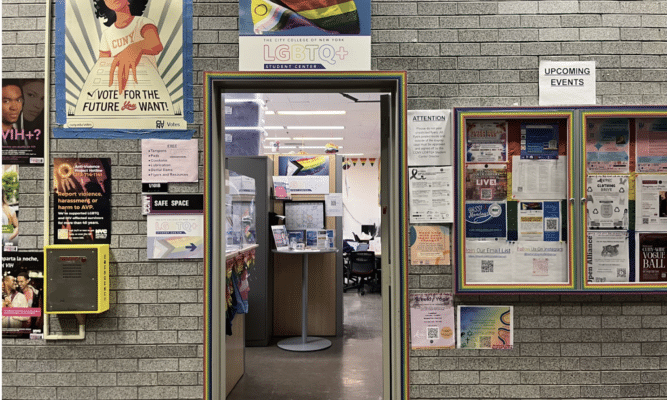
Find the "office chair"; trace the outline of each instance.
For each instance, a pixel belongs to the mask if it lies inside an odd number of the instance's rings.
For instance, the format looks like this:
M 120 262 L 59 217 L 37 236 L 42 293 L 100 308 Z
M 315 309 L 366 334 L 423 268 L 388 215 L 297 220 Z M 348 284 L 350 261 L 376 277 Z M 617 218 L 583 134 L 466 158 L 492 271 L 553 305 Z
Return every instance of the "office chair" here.
M 376 262 L 374 252 L 370 251 L 358 251 L 349 253 L 349 269 L 347 273 L 348 282 L 353 282 L 344 287 L 344 293 L 348 289 L 358 288 L 358 293 L 364 296 L 365 292 L 364 287 L 366 283 L 372 284 L 376 274 Z

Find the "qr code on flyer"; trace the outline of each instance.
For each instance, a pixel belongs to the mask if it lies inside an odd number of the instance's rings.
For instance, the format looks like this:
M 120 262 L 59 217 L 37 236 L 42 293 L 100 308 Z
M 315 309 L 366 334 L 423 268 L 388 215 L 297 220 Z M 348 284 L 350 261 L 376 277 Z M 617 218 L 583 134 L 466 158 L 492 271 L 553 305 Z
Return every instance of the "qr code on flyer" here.
M 482 188 L 480 192 L 481 192 L 480 198 L 483 200 L 491 200 L 493 197 L 493 190 L 489 188 Z
M 558 218 L 545 218 L 545 230 L 548 231 L 558 231 Z
M 617 278 L 625 278 L 627 275 L 626 269 L 624 268 L 617 268 Z
M 548 259 L 535 259 L 534 257 L 533 262 L 533 276 L 547 276 L 548 274 Z
M 69 230 L 67 229 L 58 229 L 57 236 L 58 239 L 63 240 L 67 240 L 69 236 L 68 234 Z
M 437 339 L 439 334 L 439 331 L 438 327 L 427 327 L 427 339 Z
M 491 336 L 481 336 L 479 339 L 479 347 L 482 348 L 491 348 L 492 343 Z
M 493 260 L 482 260 L 481 263 L 481 272 L 484 273 L 493 273 L 493 268 L 494 264 Z

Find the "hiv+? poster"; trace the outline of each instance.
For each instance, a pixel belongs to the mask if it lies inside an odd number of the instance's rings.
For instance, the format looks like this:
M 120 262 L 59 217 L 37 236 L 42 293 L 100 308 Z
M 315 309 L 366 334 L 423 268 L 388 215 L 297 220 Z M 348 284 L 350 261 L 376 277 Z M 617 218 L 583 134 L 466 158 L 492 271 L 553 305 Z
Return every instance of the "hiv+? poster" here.
M 121 0 L 112 2 L 103 0 L 63 0 L 56 3 L 56 75 L 57 123 L 63 127 L 54 130 L 55 137 L 71 137 L 138 138 L 136 130 L 151 131 L 159 131 L 161 138 L 187 138 L 187 122 L 193 122 L 192 89 L 192 0 Z
M 111 234 L 111 170 L 109 158 L 88 158 L 84 159 L 64 158 L 55 158 L 54 163 L 54 244 L 110 244 Z
M 44 163 L 44 138 L 45 134 L 44 121 L 44 79 L 2 79 L 2 96 L 3 100 L 2 115 L 2 158 L 3 164 L 39 165 Z

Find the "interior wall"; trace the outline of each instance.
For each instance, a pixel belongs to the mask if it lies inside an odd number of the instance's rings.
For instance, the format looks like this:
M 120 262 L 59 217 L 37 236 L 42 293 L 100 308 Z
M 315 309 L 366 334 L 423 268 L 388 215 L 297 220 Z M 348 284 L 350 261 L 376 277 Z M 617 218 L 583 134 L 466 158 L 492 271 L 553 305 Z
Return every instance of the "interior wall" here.
M 379 189 L 378 175 L 379 167 L 379 158 L 372 166 L 368 160 L 363 166 L 359 160 L 356 165 L 351 165 L 349 169 L 343 171 L 343 202 L 344 206 L 343 215 L 343 239 L 353 239 L 353 232 L 360 236 L 362 224 L 375 224 L 379 229 L 380 225 L 380 207 L 378 203 Z
M 662 1 L 384 1 L 372 1 L 372 69 L 377 70 L 408 70 L 408 104 L 410 109 L 430 109 L 472 106 L 538 106 L 537 70 L 540 59 L 597 61 L 597 103 L 605 105 L 634 104 L 667 104 L 666 59 L 667 5 Z M 203 269 L 202 262 L 148 261 L 145 254 L 146 224 L 140 208 L 141 167 L 140 143 L 136 140 L 51 139 L 52 157 L 111 157 L 112 181 L 111 310 L 99 316 L 88 316 L 86 341 L 49 342 L 3 339 L 3 397 L 10 399 L 200 399 L 203 395 L 202 359 Z M 501 296 L 457 296 L 457 304 L 510 304 L 515 306 L 515 349 L 510 351 L 411 351 L 409 373 L 411 399 L 479 398 L 666 398 L 667 394 L 667 305 L 664 295 L 541 295 Z M 201 138 L 203 70 L 238 70 L 238 1 L 198 0 L 194 2 L 193 36 L 194 100 L 196 137 Z M 44 77 L 45 1 L 6 0 L 2 1 L 2 65 L 5 78 Z M 43 168 L 21 166 L 20 248 L 39 251 L 43 245 Z M 409 266 L 410 291 L 453 291 L 452 267 L 444 266 Z M 169 186 L 171 192 L 202 193 L 202 182 Z M 53 88 L 48 106 L 54 120 L 55 98 Z

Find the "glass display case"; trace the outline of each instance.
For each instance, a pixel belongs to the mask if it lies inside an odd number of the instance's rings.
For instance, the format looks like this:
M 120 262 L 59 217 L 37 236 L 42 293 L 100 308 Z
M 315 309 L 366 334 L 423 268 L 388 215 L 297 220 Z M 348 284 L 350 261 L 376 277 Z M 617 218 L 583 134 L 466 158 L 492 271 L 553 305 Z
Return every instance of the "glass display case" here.
M 256 192 L 255 185 L 255 179 L 229 170 L 228 188 L 226 199 L 226 253 L 242 250 L 244 248 L 257 243 L 256 216 L 255 196 Z

